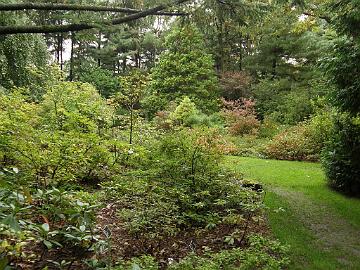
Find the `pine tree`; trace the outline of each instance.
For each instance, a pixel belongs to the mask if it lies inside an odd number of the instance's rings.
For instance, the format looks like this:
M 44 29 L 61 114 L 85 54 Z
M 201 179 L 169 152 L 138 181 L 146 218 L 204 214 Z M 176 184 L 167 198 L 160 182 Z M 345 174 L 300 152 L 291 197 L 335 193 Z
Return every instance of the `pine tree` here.
M 180 101 L 185 95 L 192 99 L 198 108 L 205 112 L 211 112 L 217 108 L 218 100 L 218 82 L 214 67 L 214 62 L 210 54 L 206 52 L 205 42 L 197 29 L 190 25 L 182 27 L 177 27 L 167 36 L 166 43 L 167 50 L 161 54 L 159 63 L 153 68 L 152 73 L 151 96 L 147 101 L 147 106 L 155 112 L 162 109 L 171 101 Z

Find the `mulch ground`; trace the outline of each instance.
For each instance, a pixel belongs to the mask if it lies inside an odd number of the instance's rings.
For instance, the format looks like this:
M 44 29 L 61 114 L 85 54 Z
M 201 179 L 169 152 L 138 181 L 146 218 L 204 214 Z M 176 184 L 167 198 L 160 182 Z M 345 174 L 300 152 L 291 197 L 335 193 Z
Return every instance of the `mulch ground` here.
M 176 262 L 185 257 L 191 253 L 195 253 L 200 256 L 206 251 L 217 252 L 221 250 L 237 247 L 243 248 L 247 247 L 246 237 L 241 237 L 241 240 L 237 239 L 234 244 L 230 246 L 224 241 L 225 237 L 231 235 L 235 230 L 246 231 L 245 236 L 255 232 L 264 235 L 269 235 L 270 232 L 265 219 L 256 220 L 250 219 L 242 225 L 219 225 L 212 229 L 191 228 L 182 230 L 174 236 L 162 236 L 155 239 L 144 236 L 137 236 L 128 232 L 122 220 L 118 217 L 117 212 L 120 206 L 111 202 L 107 206 L 99 210 L 97 214 L 97 228 L 102 235 L 102 239 L 106 240 L 105 231 L 110 231 L 111 235 L 108 240 L 110 241 L 110 249 L 102 255 L 105 262 L 110 260 L 114 263 L 120 259 L 126 260 L 143 255 L 150 255 L 156 258 L 161 268 L 165 270 L 170 262 Z M 65 247 L 43 254 L 40 260 L 36 258 L 35 262 L 17 262 L 18 269 L 44 269 L 45 266 L 49 270 L 60 269 L 50 261 L 60 262 L 63 260 L 73 262 L 64 268 L 78 270 L 89 269 L 80 262 L 95 256 L 92 252 L 86 252 Z M 27 251 L 40 255 L 44 249 L 35 244 Z
M 225 237 L 231 235 L 236 229 L 240 230 L 244 230 L 245 226 L 221 225 L 217 226 L 213 229 L 189 229 L 180 231 L 176 236 L 166 236 L 155 239 L 151 239 L 144 237 L 136 237 L 127 231 L 122 221 L 117 215 L 118 205 L 110 203 L 104 208 L 99 211 L 97 216 L 98 224 L 98 228 L 103 231 L 107 227 L 111 232 L 110 241 L 111 251 L 107 251 L 106 257 L 110 256 L 114 262 L 119 258 L 128 259 L 146 254 L 155 257 L 160 264 L 161 269 L 165 269 L 170 261 L 178 261 L 193 252 L 199 255 L 203 254 L 205 250 L 210 250 L 214 252 L 235 247 L 241 247 L 245 248 L 247 245 L 246 238 L 242 241 L 235 241 L 234 245 L 230 246 L 224 242 Z M 250 219 L 246 231 L 246 235 L 253 233 L 258 233 L 264 235 L 269 235 L 269 229 L 265 220 L 257 221 Z

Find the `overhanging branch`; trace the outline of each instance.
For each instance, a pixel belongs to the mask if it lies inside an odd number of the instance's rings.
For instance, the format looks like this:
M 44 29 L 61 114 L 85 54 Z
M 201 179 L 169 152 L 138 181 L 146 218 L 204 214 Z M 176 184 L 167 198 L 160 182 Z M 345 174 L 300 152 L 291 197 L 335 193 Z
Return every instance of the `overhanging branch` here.
M 103 12 L 112 12 L 129 14 L 133 14 L 141 12 L 142 10 L 133 9 L 129 8 L 125 8 L 102 6 L 87 5 L 65 4 L 59 4 L 37 3 L 16 3 L 8 4 L 0 3 L 0 11 L 10 11 L 33 10 L 56 11 L 62 10 L 65 11 L 80 11 Z M 183 13 L 160 12 L 155 15 L 172 16 L 183 16 L 187 14 Z
M 0 35 L 16 34 L 23 33 L 51 33 L 68 32 L 72 32 L 91 29 L 99 27 L 101 25 L 106 25 L 110 26 L 117 25 L 129 22 L 146 17 L 152 15 L 158 15 L 158 12 L 162 11 L 170 7 L 175 6 L 189 1 L 191 0 L 177 0 L 167 4 L 159 5 L 153 8 L 141 11 L 127 16 L 109 21 L 103 21 L 99 23 L 83 23 L 77 24 L 57 25 L 23 26 L 0 26 Z
M 331 23 L 331 18 L 328 16 L 315 14 L 315 13 L 307 11 L 303 11 L 305 12 L 302 12 L 302 14 L 308 16 L 317 18 L 325 20 L 327 23 Z

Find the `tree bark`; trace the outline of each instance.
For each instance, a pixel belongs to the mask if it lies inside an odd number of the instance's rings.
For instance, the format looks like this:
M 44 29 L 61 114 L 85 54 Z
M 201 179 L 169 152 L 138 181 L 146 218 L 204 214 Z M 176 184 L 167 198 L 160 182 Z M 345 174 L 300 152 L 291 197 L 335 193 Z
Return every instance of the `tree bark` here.
M 40 3 L 18 3 L 6 4 L 0 3 L 0 11 L 12 11 L 33 10 L 37 10 L 56 11 L 60 10 L 71 11 L 80 11 L 103 12 L 113 12 L 118 13 L 133 14 L 141 12 L 142 10 L 128 8 L 124 8 L 103 6 L 86 5 L 68 4 L 62 4 Z M 170 16 L 186 16 L 186 13 L 178 12 L 159 12 L 155 15 Z
M 132 144 L 133 136 L 133 109 L 131 105 L 130 114 L 130 131 L 129 140 L 129 144 Z
M 72 32 L 97 28 L 102 25 L 106 25 L 111 26 L 126 23 L 133 21 L 152 15 L 158 15 L 158 12 L 173 6 L 181 4 L 191 0 L 177 0 L 168 4 L 164 4 L 136 13 L 120 18 L 112 20 L 108 20 L 97 23 L 82 23 L 78 24 L 56 25 L 50 25 L 28 26 L 24 25 L 20 26 L 0 26 L 0 35 L 14 34 L 25 33 L 51 33 L 68 32 Z
M 98 52 L 98 58 L 97 60 L 99 69 L 101 66 L 100 52 L 101 48 L 101 31 L 99 31 L 98 48 L 97 46 Z
M 74 47 L 75 37 L 75 33 L 72 33 L 71 36 L 71 44 L 70 61 L 70 65 L 69 80 L 72 81 L 73 81 L 74 73 L 73 75 L 74 71 Z

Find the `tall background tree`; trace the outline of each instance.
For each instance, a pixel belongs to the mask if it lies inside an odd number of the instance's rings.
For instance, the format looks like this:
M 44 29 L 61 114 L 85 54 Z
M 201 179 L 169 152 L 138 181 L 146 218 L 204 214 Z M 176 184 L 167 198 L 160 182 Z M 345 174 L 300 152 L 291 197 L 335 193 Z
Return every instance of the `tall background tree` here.
M 154 112 L 164 109 L 167 104 L 171 101 L 179 101 L 185 96 L 190 97 L 200 109 L 206 112 L 216 111 L 217 107 L 217 100 L 219 95 L 217 81 L 212 55 L 208 53 L 202 36 L 199 32 L 197 28 L 190 24 L 185 24 L 187 25 L 175 27 L 167 37 L 165 46 L 168 49 L 160 55 L 160 60 L 152 70 L 150 91 L 150 95 L 145 102 L 150 112 Z

